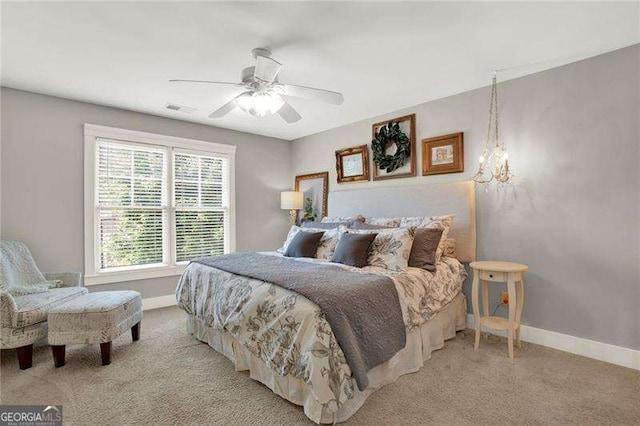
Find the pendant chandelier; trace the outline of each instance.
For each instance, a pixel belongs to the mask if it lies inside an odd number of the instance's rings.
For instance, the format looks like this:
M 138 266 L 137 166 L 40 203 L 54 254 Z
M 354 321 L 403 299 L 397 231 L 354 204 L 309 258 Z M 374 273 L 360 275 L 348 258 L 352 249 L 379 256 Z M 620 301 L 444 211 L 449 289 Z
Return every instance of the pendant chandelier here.
M 494 180 L 500 184 L 508 183 L 513 176 L 509 166 L 508 154 L 503 141 L 500 141 L 499 134 L 498 105 L 497 72 L 494 71 L 490 103 L 489 119 L 487 137 L 481 154 L 479 158 L 479 169 L 473 179 L 476 183 L 483 184 L 487 184 Z

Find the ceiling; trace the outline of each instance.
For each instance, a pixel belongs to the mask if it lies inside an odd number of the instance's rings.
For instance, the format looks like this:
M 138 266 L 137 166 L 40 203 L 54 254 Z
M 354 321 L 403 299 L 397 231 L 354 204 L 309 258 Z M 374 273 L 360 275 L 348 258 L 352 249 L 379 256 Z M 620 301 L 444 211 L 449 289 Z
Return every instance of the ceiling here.
M 291 140 L 345 124 L 490 84 L 492 70 L 521 66 L 498 74 L 503 79 L 513 78 L 640 42 L 639 3 L 399 3 L 362 2 L 346 3 L 310 2 L 294 3 L 2 3 L 2 85 L 15 88 Z M 252 65 L 251 48 L 271 47 L 274 58 L 283 63 L 280 81 L 344 92 L 345 104 L 336 106 L 295 99 L 291 103 L 304 118 L 295 124 L 287 124 L 278 116 L 257 119 L 237 110 L 216 121 L 206 116 L 239 93 L 233 86 L 169 84 L 168 79 L 177 78 L 239 81 L 242 68 Z M 170 111 L 164 107 L 169 102 L 198 108 L 193 114 Z

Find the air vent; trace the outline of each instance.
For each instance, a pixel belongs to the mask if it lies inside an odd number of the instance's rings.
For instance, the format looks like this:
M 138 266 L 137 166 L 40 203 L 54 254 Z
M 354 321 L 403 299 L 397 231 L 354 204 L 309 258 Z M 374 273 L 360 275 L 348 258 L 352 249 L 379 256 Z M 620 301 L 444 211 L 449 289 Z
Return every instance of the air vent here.
M 172 103 L 167 103 L 166 108 L 173 111 L 177 111 L 189 114 L 193 113 L 197 109 L 195 108 L 181 105 Z

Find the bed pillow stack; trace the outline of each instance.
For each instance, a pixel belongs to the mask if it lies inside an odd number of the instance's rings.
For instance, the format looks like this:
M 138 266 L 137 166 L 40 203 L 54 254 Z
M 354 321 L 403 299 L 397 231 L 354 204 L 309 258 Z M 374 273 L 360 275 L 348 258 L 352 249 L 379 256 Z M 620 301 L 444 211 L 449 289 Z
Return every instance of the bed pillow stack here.
M 399 272 L 403 271 L 407 269 L 414 238 L 414 234 L 415 228 L 380 228 L 378 229 L 348 229 L 347 234 L 371 234 L 375 235 L 368 257 L 367 263 L 372 266 L 376 266 Z
M 296 226 L 292 226 L 283 245 L 284 246 L 276 251 L 282 254 L 285 254 L 289 246 L 297 234 L 301 232 L 310 233 L 323 233 L 318 243 L 316 253 L 314 257 L 323 260 L 330 260 L 336 247 L 338 240 L 339 230 L 346 227 L 337 227 L 330 229 L 308 228 L 304 228 Z
M 435 264 L 439 263 L 447 245 L 446 243 L 455 215 L 444 215 L 442 216 L 410 217 L 403 217 L 400 226 L 403 227 L 409 227 L 414 226 L 418 229 L 442 229 L 442 234 L 439 241 L 435 256 Z
M 448 237 L 455 215 L 444 215 L 441 216 L 405 217 L 395 218 L 383 218 L 367 217 L 364 223 L 358 222 L 350 225 L 348 232 L 367 231 L 382 233 L 373 243 L 368 264 L 382 267 L 396 271 L 404 270 L 407 266 L 420 268 L 432 272 L 436 270 L 436 266 L 444 255 L 452 256 L 455 251 L 455 240 Z M 406 253 L 406 238 L 402 241 L 382 243 L 383 237 L 387 240 L 389 234 L 393 235 L 388 229 L 396 229 L 395 235 L 401 235 L 400 229 L 409 229 L 413 239 L 409 245 L 410 249 L 406 266 L 403 258 Z M 393 252 L 398 253 L 398 257 L 393 259 Z M 389 243 L 395 248 L 390 248 Z

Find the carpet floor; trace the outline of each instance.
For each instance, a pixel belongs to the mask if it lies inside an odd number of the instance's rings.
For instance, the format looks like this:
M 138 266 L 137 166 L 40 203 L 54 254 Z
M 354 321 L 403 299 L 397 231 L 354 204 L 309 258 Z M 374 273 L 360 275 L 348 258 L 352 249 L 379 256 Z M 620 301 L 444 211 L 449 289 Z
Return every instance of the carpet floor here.
M 310 424 L 301 408 L 281 399 L 264 386 L 250 379 L 247 372 L 235 372 L 232 363 L 205 344 L 199 343 L 185 331 L 184 314 L 175 307 L 145 312 L 140 341 L 132 344 L 129 332 L 113 342 L 112 365 L 101 367 L 99 346 L 72 346 L 67 349 L 66 366 L 54 368 L 50 348 L 44 345 L 34 348 L 34 363 L 32 369 L 19 371 L 14 350 L 2 351 L 0 370 L 0 403 L 5 404 L 62 404 L 65 424 L 279 424 Z M 448 342 L 442 350 L 436 351 L 419 372 L 404 376 L 373 394 L 364 405 L 346 424 L 443 424 L 452 425 L 509 424 L 640 424 L 640 372 L 524 342 L 513 363 L 508 361 L 506 342 L 495 337 L 482 341 L 480 351 L 473 351 L 473 332 L 467 329 Z

